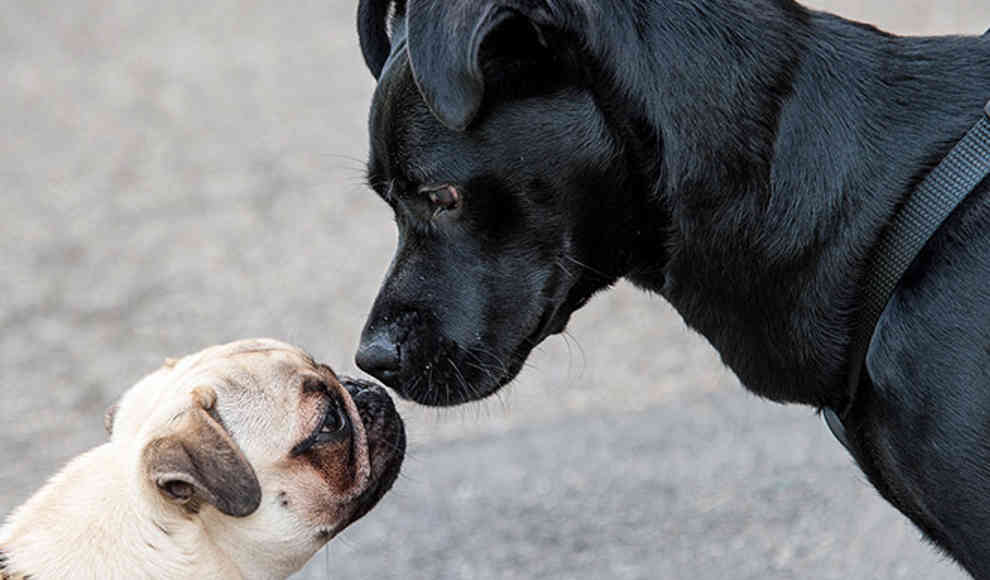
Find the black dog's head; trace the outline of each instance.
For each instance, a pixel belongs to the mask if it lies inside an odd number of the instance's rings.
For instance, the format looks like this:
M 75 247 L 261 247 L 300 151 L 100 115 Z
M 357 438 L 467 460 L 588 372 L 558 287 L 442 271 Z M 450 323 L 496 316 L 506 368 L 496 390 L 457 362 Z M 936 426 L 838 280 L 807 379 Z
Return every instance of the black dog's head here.
M 460 0 L 410 1 L 362 0 L 358 17 L 361 43 L 368 66 L 379 81 L 370 112 L 369 184 L 393 210 L 399 231 L 397 251 L 365 326 L 356 363 L 407 398 L 429 405 L 451 405 L 488 396 L 515 377 L 532 348 L 549 335 L 563 331 L 572 313 L 594 293 L 628 272 L 624 247 L 656 240 L 621 218 L 641 211 L 631 192 L 639 187 L 627 170 L 634 152 L 623 146 L 638 129 L 615 124 L 588 80 L 590 72 L 572 38 L 553 25 L 552 14 L 480 1 Z

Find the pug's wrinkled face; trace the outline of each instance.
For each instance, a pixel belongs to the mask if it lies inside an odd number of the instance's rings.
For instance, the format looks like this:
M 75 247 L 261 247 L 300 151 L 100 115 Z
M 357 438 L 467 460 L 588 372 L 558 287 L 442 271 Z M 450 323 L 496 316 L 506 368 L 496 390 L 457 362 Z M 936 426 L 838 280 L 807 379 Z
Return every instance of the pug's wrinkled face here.
M 319 364 L 300 349 L 272 340 L 258 339 L 216 346 L 167 364 L 127 392 L 108 421 L 114 444 L 126 445 L 138 486 L 163 510 L 197 515 L 211 531 L 210 535 L 234 560 L 287 576 L 299 568 L 329 539 L 372 508 L 391 486 L 401 467 L 405 444 L 404 426 L 385 390 L 371 383 L 338 378 L 328 366 Z

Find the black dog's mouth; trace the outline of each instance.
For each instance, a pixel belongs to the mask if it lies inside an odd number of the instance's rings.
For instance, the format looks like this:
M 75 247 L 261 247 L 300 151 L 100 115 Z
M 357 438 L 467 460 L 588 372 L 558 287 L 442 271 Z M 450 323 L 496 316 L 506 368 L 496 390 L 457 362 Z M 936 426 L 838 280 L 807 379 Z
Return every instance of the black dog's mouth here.
M 346 377 L 340 377 L 341 384 L 345 387 L 356 405 L 367 435 L 368 455 L 371 466 L 371 476 L 369 485 L 355 501 L 355 510 L 344 525 L 348 525 L 367 514 L 392 487 L 400 472 L 405 453 L 406 439 L 404 424 L 391 399 L 383 388 L 372 382 Z
M 567 299 L 546 309 L 531 332 L 517 342 L 514 348 L 510 348 L 508 354 L 499 354 L 488 345 L 463 347 L 451 341 L 437 338 L 409 346 L 408 351 L 433 352 L 433 357 L 426 362 L 412 367 L 413 372 L 395 373 L 379 377 L 402 398 L 430 406 L 451 406 L 483 399 L 493 394 L 513 380 L 521 370 L 531 351 L 549 336 L 563 332 L 573 312 L 585 304 L 593 292 L 572 293 Z M 417 340 L 411 336 L 406 340 Z
M 397 375 L 384 382 L 401 397 L 428 406 L 451 406 L 482 399 L 494 393 L 514 378 L 521 369 L 531 347 L 521 347 L 515 352 L 507 356 L 499 356 L 485 349 L 465 349 L 445 341 L 432 360 L 423 365 L 416 374 L 409 376 Z
M 592 296 L 594 292 L 576 290 L 564 301 L 555 307 L 547 309 L 542 316 L 535 330 L 522 343 L 528 347 L 527 352 L 550 336 L 562 333 L 566 328 L 573 313 L 585 305 Z

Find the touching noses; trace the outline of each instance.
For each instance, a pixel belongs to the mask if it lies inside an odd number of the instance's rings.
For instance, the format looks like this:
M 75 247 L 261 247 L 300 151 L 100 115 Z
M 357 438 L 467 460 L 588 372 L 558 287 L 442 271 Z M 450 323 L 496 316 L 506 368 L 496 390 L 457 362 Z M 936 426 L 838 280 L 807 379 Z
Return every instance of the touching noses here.
M 369 325 L 363 331 L 355 360 L 359 368 L 388 385 L 399 373 L 401 366 L 401 359 L 399 347 L 394 327 L 390 325 Z

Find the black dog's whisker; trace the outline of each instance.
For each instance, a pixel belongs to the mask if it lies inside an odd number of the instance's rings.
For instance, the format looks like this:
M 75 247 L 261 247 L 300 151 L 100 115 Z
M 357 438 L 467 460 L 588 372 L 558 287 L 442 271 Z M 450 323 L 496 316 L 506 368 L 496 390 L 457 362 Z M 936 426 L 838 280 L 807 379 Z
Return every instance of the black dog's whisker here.
M 447 357 L 447 361 L 452 368 L 462 387 L 463 388 L 471 393 L 475 398 L 479 398 L 480 394 L 465 378 L 455 362 L 451 359 Z
M 497 382 L 498 376 L 490 369 L 480 364 L 467 360 L 462 363 L 467 367 L 478 371 L 489 378 L 493 382 Z
M 569 270 L 567 268 L 564 264 L 561 258 L 558 258 L 555 263 L 560 270 L 563 271 L 568 278 L 575 278 L 575 275 Z
M 603 279 L 610 280 L 614 278 L 614 275 L 610 275 L 585 263 L 584 263 L 570 255 L 561 256 L 576 265 L 585 270 L 598 275 Z
M 493 352 L 480 347 L 476 347 L 464 351 L 464 354 L 470 357 L 477 362 L 480 368 L 488 369 L 489 366 L 481 359 L 480 355 L 485 355 L 491 358 L 491 362 L 494 363 L 503 374 L 508 374 L 508 366 Z M 486 371 L 493 378 L 495 378 L 494 372 Z
M 581 368 L 582 366 L 581 374 L 583 374 L 586 364 L 586 354 L 580 343 L 570 332 L 565 330 L 560 335 L 566 346 L 568 351 L 568 364 L 569 374 L 573 367 L 573 353 L 571 345 L 573 344 L 577 348 L 581 355 L 582 363 Z

